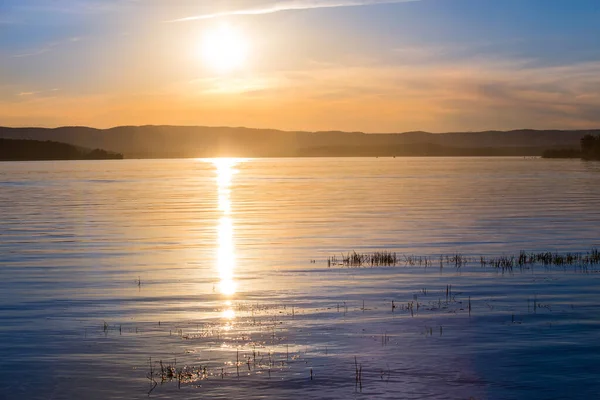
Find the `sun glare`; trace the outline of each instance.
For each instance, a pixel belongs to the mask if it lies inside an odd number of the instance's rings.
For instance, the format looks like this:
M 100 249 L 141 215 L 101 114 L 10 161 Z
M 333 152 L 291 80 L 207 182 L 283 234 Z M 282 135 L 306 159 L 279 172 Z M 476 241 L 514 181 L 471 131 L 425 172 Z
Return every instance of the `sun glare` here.
M 205 34 L 202 43 L 202 54 L 204 61 L 208 66 L 217 71 L 223 73 L 232 71 L 243 67 L 246 61 L 248 53 L 248 44 L 246 38 L 242 35 L 240 31 L 228 25 L 222 25 L 217 28 Z
M 235 294 L 236 290 L 235 273 L 234 275 L 236 261 L 235 256 L 234 229 L 233 219 L 231 215 L 231 190 L 232 178 L 237 172 L 235 166 L 244 160 L 229 158 L 212 159 L 212 162 L 216 170 L 216 179 L 218 191 L 218 207 L 222 214 L 217 227 L 218 237 L 217 266 L 219 274 L 219 290 L 223 295 L 228 296 Z

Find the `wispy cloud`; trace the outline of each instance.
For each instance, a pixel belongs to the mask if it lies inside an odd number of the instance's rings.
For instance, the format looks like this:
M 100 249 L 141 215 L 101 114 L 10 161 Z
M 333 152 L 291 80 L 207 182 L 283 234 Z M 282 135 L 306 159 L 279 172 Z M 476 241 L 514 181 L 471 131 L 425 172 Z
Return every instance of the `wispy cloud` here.
M 43 97 L 53 96 L 58 92 L 61 90 L 58 88 L 54 88 L 49 90 L 27 91 L 23 91 L 16 94 L 20 97 L 32 97 L 45 96 Z
M 419 0 L 289 0 L 291 1 L 279 2 L 265 5 L 261 7 L 247 8 L 195 15 L 172 20 L 167 22 L 183 22 L 190 21 L 211 19 L 229 16 L 240 15 L 259 15 L 275 13 L 283 11 L 304 10 L 311 9 L 364 6 L 380 4 L 407 3 L 405 2 L 421 1 Z
M 52 43 L 44 47 L 30 51 L 25 52 L 11 55 L 10 58 L 22 58 L 40 55 L 51 51 L 57 44 Z
M 73 37 L 66 40 L 59 42 L 55 42 L 49 43 L 40 48 L 20 53 L 14 54 L 9 57 L 13 58 L 22 58 L 35 56 L 47 53 L 59 46 L 66 43 L 72 43 L 80 41 L 82 39 L 79 37 Z
M 122 10 L 124 6 L 140 4 L 140 0 L 55 0 L 51 1 L 45 0 L 35 0 L 30 2 L 17 3 L 11 7 L 13 11 L 20 13 L 33 13 L 62 14 L 96 14 Z

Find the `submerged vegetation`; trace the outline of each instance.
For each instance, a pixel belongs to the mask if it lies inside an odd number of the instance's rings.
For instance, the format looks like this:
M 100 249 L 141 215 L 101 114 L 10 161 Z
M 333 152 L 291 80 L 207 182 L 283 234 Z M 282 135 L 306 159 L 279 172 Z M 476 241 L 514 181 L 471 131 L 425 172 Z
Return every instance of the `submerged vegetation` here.
M 362 267 L 410 266 L 435 268 L 409 271 L 411 279 L 392 279 L 397 275 L 390 270 L 384 275 L 365 269 L 363 274 L 343 273 L 352 283 L 349 291 L 334 292 L 327 296 L 313 294 L 274 298 L 268 294 L 264 297 L 225 300 L 213 293 L 209 314 L 186 320 L 177 319 L 136 321 L 123 319 L 114 321 L 99 320 L 78 332 L 89 345 L 94 345 L 100 340 L 119 349 L 145 342 L 152 343 L 145 352 L 139 352 L 130 376 L 147 384 L 138 389 L 151 398 L 169 396 L 181 389 L 184 398 L 194 396 L 234 398 L 234 390 L 259 390 L 278 394 L 301 390 L 321 390 L 332 385 L 339 395 L 330 398 L 349 398 L 353 392 L 373 396 L 377 393 L 394 393 L 402 385 L 419 386 L 419 373 L 428 368 L 435 368 L 442 383 L 460 384 L 469 395 L 479 393 L 483 381 L 475 380 L 467 384 L 454 373 L 448 350 L 457 346 L 478 349 L 477 335 L 483 335 L 491 341 L 515 341 L 516 345 L 542 346 L 556 341 L 557 329 L 564 329 L 573 321 L 585 332 L 594 332 L 593 321 L 582 328 L 581 317 L 589 317 L 594 291 L 571 292 L 554 283 L 558 275 L 547 268 L 529 271 L 532 266 L 573 266 L 564 275 L 591 274 L 590 266 L 600 266 L 600 250 L 593 248 L 586 252 L 544 252 L 522 251 L 514 255 L 476 257 L 457 253 L 439 256 L 420 256 L 406 255 L 387 250 L 360 253 L 355 251 L 326 259 L 329 266 Z M 516 272 L 508 274 L 510 279 L 496 279 L 488 273 L 483 280 L 470 278 L 480 270 L 480 266 Z M 133 291 L 152 290 L 152 282 L 141 284 L 141 277 L 129 283 Z M 451 268 L 452 274 L 440 274 L 438 268 Z M 337 271 L 325 270 L 329 277 L 340 277 Z M 575 282 L 570 290 L 582 290 Z M 414 348 L 421 358 L 414 359 Z M 379 282 L 381 287 L 372 287 L 373 282 Z M 509 345 L 507 351 L 519 352 Z
M 129 322 L 123 331 L 120 324 L 110 325 L 104 320 L 97 335 L 126 339 L 142 334 L 150 338 L 185 347 L 185 352 L 178 354 L 161 351 L 148 355 L 136 370 L 143 374 L 149 385 L 145 391 L 150 398 L 164 390 L 189 389 L 204 393 L 226 390 L 244 385 L 249 390 L 259 387 L 265 390 L 281 383 L 320 387 L 334 383 L 341 396 L 365 392 L 371 394 L 403 381 L 408 371 L 404 365 L 387 357 L 395 349 L 403 349 L 407 346 L 426 346 L 431 339 L 448 348 L 457 343 L 463 345 L 473 328 L 488 329 L 483 326 L 490 323 L 493 330 L 501 330 L 505 338 L 512 334 L 538 341 L 546 334 L 555 335 L 552 324 L 588 311 L 576 301 L 565 303 L 558 293 L 543 293 L 545 280 L 532 281 L 531 292 L 522 294 L 510 306 L 500 301 L 502 295 L 486 293 L 480 286 L 462 285 L 452 276 L 449 283 L 439 281 L 415 284 L 381 295 L 347 298 L 347 293 L 320 303 L 311 298 L 301 303 L 242 301 L 229 305 L 236 315 L 235 320 L 217 321 L 211 319 L 146 323 L 142 331 Z M 391 251 L 364 253 L 353 252 L 328 258 L 329 265 L 363 267 L 392 265 L 427 266 L 477 267 L 478 265 L 504 269 L 530 265 L 559 266 L 574 265 L 600 265 L 600 250 L 593 249 L 584 253 L 532 252 L 521 251 L 518 255 L 493 257 L 469 257 L 459 254 L 434 257 L 400 255 Z M 337 346 L 331 339 L 333 321 L 338 335 L 350 335 L 355 342 L 348 348 Z M 306 327 L 322 319 L 326 327 Z M 475 382 L 468 390 L 476 391 L 479 385 Z M 591 272 L 582 268 L 575 272 Z
M 532 252 L 520 251 L 518 255 L 510 255 L 506 256 L 470 258 L 457 253 L 451 255 L 429 256 L 401 255 L 387 250 L 370 253 L 358 253 L 354 251 L 338 257 L 334 255 L 326 259 L 328 266 L 361 267 L 398 266 L 402 265 L 430 267 L 435 264 L 442 268 L 446 266 L 458 268 L 479 262 L 480 267 L 491 267 L 504 270 L 511 270 L 515 268 L 523 268 L 535 266 L 577 266 L 584 268 L 600 265 L 600 251 L 594 248 L 585 253 Z

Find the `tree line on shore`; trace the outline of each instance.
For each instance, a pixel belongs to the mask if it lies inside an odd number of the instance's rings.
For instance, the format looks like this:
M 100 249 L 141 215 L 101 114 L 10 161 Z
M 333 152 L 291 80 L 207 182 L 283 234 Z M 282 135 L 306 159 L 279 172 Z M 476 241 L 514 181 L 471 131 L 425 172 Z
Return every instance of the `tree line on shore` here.
M 407 156 L 411 155 L 426 156 L 476 156 L 527 155 L 532 151 L 527 148 L 458 148 L 429 144 L 408 144 L 384 147 L 380 146 L 368 147 L 349 146 L 332 148 L 328 147 L 307 148 L 296 153 L 295 156 L 351 156 L 358 154 L 365 156 Z M 124 159 L 123 154 L 109 151 L 98 148 L 92 149 L 56 141 L 48 141 L 25 139 L 0 139 L 0 160 L 7 161 L 52 160 L 89 160 Z M 586 160 L 600 160 L 600 134 L 596 135 L 587 133 L 579 140 L 580 148 L 558 148 L 549 149 L 543 152 L 543 158 L 580 158 Z
M 330 131 L 317 132 L 225 127 L 189 126 L 123 126 L 105 129 L 99 129 L 81 126 L 52 128 L 26 127 L 18 128 L 0 127 L 0 138 L 42 140 L 50 140 L 92 149 L 99 148 L 123 154 L 127 158 L 199 158 L 222 157 L 326 157 L 453 156 L 541 156 L 545 149 L 578 148 L 581 137 L 587 134 L 600 135 L 600 129 L 576 130 L 530 130 L 433 133 L 420 131 L 399 133 L 373 133 Z
M 543 153 L 543 158 L 580 158 L 586 160 L 600 160 L 600 135 L 587 134 L 580 139 L 580 149 L 571 148 L 561 149 L 556 149 L 548 150 Z
M 30 161 L 53 160 L 95 160 L 118 159 L 124 159 L 122 154 L 110 152 L 102 149 L 90 149 L 59 142 L 51 141 L 22 140 L 18 139 L 0 139 L 0 160 L 5 161 Z

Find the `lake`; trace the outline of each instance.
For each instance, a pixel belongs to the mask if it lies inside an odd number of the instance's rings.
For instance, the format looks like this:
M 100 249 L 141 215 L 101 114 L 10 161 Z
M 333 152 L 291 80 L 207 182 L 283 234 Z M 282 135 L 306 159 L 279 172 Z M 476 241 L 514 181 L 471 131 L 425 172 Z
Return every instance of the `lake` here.
M 481 258 L 510 257 L 520 252 L 585 253 L 600 245 L 600 163 L 565 160 L 502 158 L 309 158 L 301 159 L 134 160 L 130 161 L 0 162 L 0 398 L 5 399 L 162 399 L 221 398 L 540 399 L 595 398 L 600 391 L 600 265 L 533 265 L 504 269 L 480 264 Z M 398 254 L 398 266 L 347 266 L 327 263 L 333 255 L 339 260 L 351 252 L 368 253 L 385 250 Z

